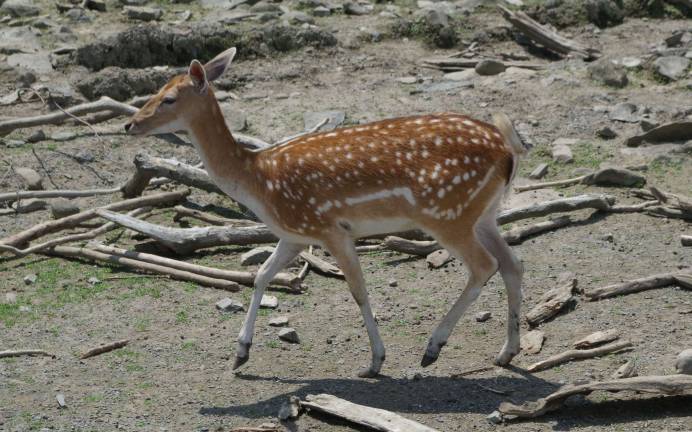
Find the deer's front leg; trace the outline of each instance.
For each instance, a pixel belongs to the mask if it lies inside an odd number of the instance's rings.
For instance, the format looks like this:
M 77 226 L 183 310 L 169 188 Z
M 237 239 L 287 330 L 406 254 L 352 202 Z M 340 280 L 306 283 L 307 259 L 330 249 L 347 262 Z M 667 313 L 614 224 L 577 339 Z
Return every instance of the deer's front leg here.
M 338 265 L 343 272 L 352 294 L 361 311 L 370 341 L 372 357 L 370 367 L 359 372 L 359 377 L 373 377 L 378 375 L 385 358 L 385 349 L 378 330 L 377 325 L 370 306 L 361 267 L 358 258 L 353 240 L 347 236 L 338 236 L 340 237 L 330 239 L 325 245 L 331 254 L 336 260 Z
M 246 363 L 249 358 L 249 352 L 252 342 L 255 322 L 263 294 L 265 289 L 274 276 L 286 266 L 303 250 L 304 246 L 280 240 L 274 252 L 262 265 L 259 270 L 255 279 L 253 296 L 246 316 L 238 337 L 238 344 L 235 362 L 233 368 L 234 370 Z

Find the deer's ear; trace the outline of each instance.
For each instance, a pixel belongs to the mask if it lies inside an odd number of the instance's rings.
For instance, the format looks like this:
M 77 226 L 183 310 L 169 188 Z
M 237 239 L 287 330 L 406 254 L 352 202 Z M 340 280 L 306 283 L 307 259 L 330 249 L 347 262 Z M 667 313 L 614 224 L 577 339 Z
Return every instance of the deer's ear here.
M 201 63 L 197 60 L 193 60 L 190 65 L 188 70 L 188 74 L 193 84 L 199 93 L 204 93 L 208 87 L 208 83 L 206 73 L 204 68 Z
M 237 48 L 233 47 L 228 49 L 221 53 L 204 65 L 204 67 L 208 81 L 212 82 L 221 76 L 226 70 L 231 63 L 236 53 L 236 49 Z

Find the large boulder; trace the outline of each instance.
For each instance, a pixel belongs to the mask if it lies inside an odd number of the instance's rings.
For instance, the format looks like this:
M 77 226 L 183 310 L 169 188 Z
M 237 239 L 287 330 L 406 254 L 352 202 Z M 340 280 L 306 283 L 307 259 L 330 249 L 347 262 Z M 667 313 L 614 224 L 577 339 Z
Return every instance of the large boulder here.
M 151 94 L 157 92 L 170 78 L 178 73 L 182 73 L 184 69 L 157 68 L 135 69 L 125 69 L 117 67 L 108 67 L 94 73 L 87 74 L 75 83 L 78 90 L 88 99 L 93 100 L 105 95 L 114 99 L 122 101 L 137 95 Z

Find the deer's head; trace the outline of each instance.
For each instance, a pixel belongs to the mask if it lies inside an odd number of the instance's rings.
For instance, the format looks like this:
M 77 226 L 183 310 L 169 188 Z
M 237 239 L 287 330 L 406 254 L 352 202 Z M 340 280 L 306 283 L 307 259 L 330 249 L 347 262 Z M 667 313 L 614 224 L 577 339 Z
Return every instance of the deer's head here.
M 228 67 L 236 54 L 236 48 L 234 47 L 223 52 L 204 65 L 197 60 L 192 60 L 187 74 L 177 76 L 173 78 L 136 113 L 124 127 L 127 132 L 134 135 L 150 135 L 175 132 L 189 129 L 189 123 L 195 119 L 200 113 L 200 107 L 211 106 L 206 99 L 213 98 L 213 94 L 209 91 L 209 83 L 220 77 Z

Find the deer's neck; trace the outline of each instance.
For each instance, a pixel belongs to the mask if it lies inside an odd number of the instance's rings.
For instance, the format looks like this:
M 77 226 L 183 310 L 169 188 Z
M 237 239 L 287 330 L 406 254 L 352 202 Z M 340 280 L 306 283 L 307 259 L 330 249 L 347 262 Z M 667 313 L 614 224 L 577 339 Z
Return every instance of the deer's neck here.
M 200 154 L 205 167 L 213 181 L 226 193 L 235 200 L 247 206 L 255 212 L 261 211 L 258 207 L 259 185 L 255 177 L 255 164 L 256 154 L 240 145 L 235 140 L 226 125 L 223 115 L 215 98 L 210 91 L 209 102 L 195 111 L 189 122 L 189 131 L 191 139 Z

